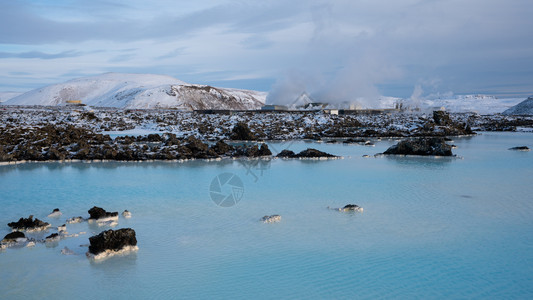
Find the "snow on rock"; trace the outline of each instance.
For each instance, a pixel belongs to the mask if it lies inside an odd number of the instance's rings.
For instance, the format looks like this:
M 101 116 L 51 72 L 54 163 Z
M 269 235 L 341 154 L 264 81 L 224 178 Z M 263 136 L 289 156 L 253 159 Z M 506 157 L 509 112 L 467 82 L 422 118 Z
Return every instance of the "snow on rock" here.
M 529 97 L 525 100 L 510 108 L 504 111 L 503 114 L 508 115 L 533 115 L 533 96 L 532 96 L 530 97 Z
M 65 105 L 68 100 L 81 100 L 85 105 L 100 107 L 111 107 L 137 109 L 172 108 L 184 110 L 205 109 L 257 109 L 262 106 L 266 98 L 266 93 L 253 91 L 211 87 L 211 86 L 189 84 L 169 76 L 144 74 L 107 73 L 101 75 L 74 79 L 60 84 L 56 84 L 33 90 L 5 101 L 4 105 L 35 105 L 50 106 Z

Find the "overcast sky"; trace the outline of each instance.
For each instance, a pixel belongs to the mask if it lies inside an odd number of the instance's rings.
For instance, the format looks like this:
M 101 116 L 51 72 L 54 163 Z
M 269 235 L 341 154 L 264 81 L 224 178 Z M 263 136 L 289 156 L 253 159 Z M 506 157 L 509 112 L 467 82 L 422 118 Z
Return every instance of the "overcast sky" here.
M 512 95 L 526 96 L 533 93 L 533 0 L 337 0 L 330 1 L 278 0 L 269 1 L 223 0 L 212 1 L 136 0 L 122 1 L 114 0 L 18 0 L 0 2 L 0 91 L 22 91 L 79 77 L 111 72 L 152 73 L 169 75 L 188 82 L 267 91 L 272 90 L 274 95 L 305 90 L 312 94 L 342 99 L 380 95 L 410 97 L 417 86 L 415 95 L 422 97 L 437 93 Z

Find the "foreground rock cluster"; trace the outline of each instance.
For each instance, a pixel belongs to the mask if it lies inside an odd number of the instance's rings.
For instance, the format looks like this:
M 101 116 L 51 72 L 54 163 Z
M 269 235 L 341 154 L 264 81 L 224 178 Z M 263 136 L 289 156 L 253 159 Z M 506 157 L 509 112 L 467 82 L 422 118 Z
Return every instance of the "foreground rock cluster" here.
M 78 234 L 69 234 L 67 231 L 67 224 L 85 222 L 83 221 L 96 222 L 98 226 L 114 226 L 118 225 L 118 212 L 108 212 L 102 208 L 96 206 L 88 210 L 90 217 L 86 219 L 82 217 L 77 217 L 69 218 L 65 224 L 54 227 L 57 231 L 48 235 L 43 239 L 35 239 L 40 236 L 34 232 L 43 231 L 47 232 L 51 225 L 36 218 L 31 215 L 27 218 L 20 218 L 19 221 L 11 222 L 7 224 L 13 231 L 5 236 L 0 242 L 0 249 L 4 249 L 10 247 L 32 247 L 39 243 L 46 244 L 47 246 L 54 247 L 63 239 L 73 237 L 77 237 L 86 232 L 81 232 Z M 136 234 L 134 230 L 129 228 L 115 230 L 109 229 L 89 238 L 90 245 L 88 246 L 87 257 L 98 260 L 113 255 L 127 252 L 137 250 L 137 245 Z M 47 216 L 50 218 L 57 218 L 63 214 L 57 207 L 52 213 Z M 67 255 L 75 255 L 75 252 L 65 247 L 60 253 Z M 131 213 L 125 209 L 123 216 L 126 218 L 131 218 Z M 114 223 L 107 223 L 111 219 Z

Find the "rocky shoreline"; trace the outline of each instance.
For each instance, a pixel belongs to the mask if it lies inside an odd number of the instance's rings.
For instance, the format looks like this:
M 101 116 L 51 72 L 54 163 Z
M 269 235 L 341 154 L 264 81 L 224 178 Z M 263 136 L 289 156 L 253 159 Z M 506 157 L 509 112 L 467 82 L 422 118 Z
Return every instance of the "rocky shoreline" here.
M 25 162 L 67 162 L 82 161 L 87 162 L 110 161 L 185 161 L 193 159 L 216 160 L 224 158 L 250 158 L 275 157 L 263 140 L 283 140 L 310 139 L 316 141 L 338 139 L 360 143 L 367 138 L 395 137 L 400 138 L 461 136 L 474 135 L 476 130 L 516 130 L 517 126 L 533 126 L 533 118 L 496 115 L 492 116 L 481 116 L 473 114 L 452 114 L 442 111 L 423 114 L 337 115 L 332 115 L 320 112 L 284 113 L 253 113 L 241 112 L 228 115 L 216 115 L 160 110 L 135 111 L 102 109 L 93 111 L 80 111 L 64 109 L 9 107 L 0 111 L 0 164 L 15 164 Z M 140 128 L 149 134 L 133 136 L 111 136 L 102 132 L 104 130 L 120 132 Z M 305 158 L 307 154 L 278 153 L 278 157 L 289 158 Z M 369 141 L 365 146 L 374 146 Z M 328 154 L 322 158 L 335 156 Z

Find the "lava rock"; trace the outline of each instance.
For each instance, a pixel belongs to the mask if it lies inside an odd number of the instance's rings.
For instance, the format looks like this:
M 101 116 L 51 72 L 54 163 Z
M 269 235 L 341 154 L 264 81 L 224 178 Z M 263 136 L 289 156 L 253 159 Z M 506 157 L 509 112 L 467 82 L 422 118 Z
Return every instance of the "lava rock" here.
M 84 218 L 80 216 L 76 217 L 73 217 L 66 220 L 66 223 L 69 224 L 80 223 L 84 221 Z
M 232 150 L 234 150 L 234 147 L 229 145 L 223 141 L 221 140 L 219 140 L 213 147 L 212 145 L 212 150 L 213 150 L 219 155 L 223 155 L 227 154 Z
M 296 157 L 301 158 L 332 158 L 337 156 L 328 153 L 317 150 L 312 148 L 308 148 L 308 149 L 302 151 L 296 155 Z
M 136 246 L 137 244 L 136 234 L 134 230 L 130 228 L 123 228 L 125 229 L 111 230 L 104 231 L 97 235 L 89 238 L 90 243 L 89 250 L 90 254 L 97 255 L 108 250 L 117 251 L 121 250 L 125 247 L 130 246 Z
M 436 125 L 443 126 L 450 125 L 453 123 L 448 112 L 442 111 L 433 111 L 433 118 Z
M 54 218 L 58 217 L 62 215 L 61 210 L 60 212 L 59 208 L 55 208 L 52 213 L 51 213 L 47 216 L 50 218 Z
M 433 156 L 452 156 L 453 154 L 451 150 L 452 146 L 447 144 L 443 138 L 420 138 L 414 139 L 401 141 L 397 144 L 387 149 L 383 154 L 392 155 L 410 155 Z
M 90 220 L 95 220 L 112 217 L 118 217 L 118 212 L 108 212 L 106 211 L 102 208 L 94 206 L 94 207 L 89 210 L 88 212 L 90 215 Z
M 45 238 L 46 243 L 47 242 L 51 242 L 58 241 L 60 240 L 60 235 L 57 233 L 53 233 L 51 234 Z
M 526 146 L 516 146 L 518 147 L 513 147 L 508 149 L 508 150 L 523 151 L 531 151 L 529 150 L 531 149 Z
M 293 151 L 285 149 L 286 150 L 282 150 L 280 153 L 276 155 L 276 157 L 281 158 L 295 158 L 297 157 L 295 153 Z
M 8 223 L 8 226 L 16 230 L 42 230 L 47 228 L 50 227 L 50 223 L 44 222 L 38 219 L 37 218 L 33 219 L 33 215 L 31 215 L 27 218 L 20 218 L 19 221 L 15 222 Z
M 359 212 L 363 212 L 363 208 L 355 204 L 348 204 L 339 210 L 344 211 L 350 211 Z
M 269 216 L 267 215 L 263 217 L 262 216 L 261 221 L 264 223 L 269 223 L 280 222 L 281 220 L 281 216 L 279 215 L 271 215 Z
M 15 231 L 6 235 L 2 241 L 3 242 L 14 242 L 19 238 L 24 238 L 26 237 L 24 233 L 19 231 Z
M 236 140 L 256 140 L 257 138 L 251 131 L 247 124 L 243 122 L 240 122 L 236 124 L 232 130 L 231 137 L 231 139 Z

